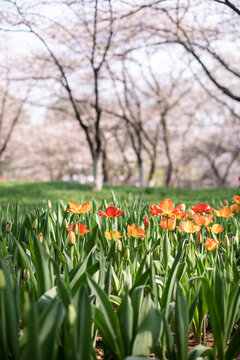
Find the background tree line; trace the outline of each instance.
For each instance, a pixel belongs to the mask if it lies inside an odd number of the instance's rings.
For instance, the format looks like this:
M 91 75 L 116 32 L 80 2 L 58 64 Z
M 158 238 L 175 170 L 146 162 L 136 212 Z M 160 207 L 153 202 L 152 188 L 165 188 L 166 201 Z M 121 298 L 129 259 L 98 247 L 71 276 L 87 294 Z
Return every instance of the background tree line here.
M 103 181 L 117 184 L 126 183 L 151 186 L 156 185 L 191 187 L 237 185 L 240 168 L 240 114 L 239 69 L 240 45 L 239 8 L 236 1 L 209 0 L 204 2 L 196 0 L 180 1 L 151 0 L 147 1 L 89 0 L 25 1 L 1 0 L 0 5 L 0 35 L 2 39 L 0 93 L 0 164 L 1 176 L 18 178 L 62 180 L 67 179 L 85 182 L 91 181 L 95 189 L 100 189 Z

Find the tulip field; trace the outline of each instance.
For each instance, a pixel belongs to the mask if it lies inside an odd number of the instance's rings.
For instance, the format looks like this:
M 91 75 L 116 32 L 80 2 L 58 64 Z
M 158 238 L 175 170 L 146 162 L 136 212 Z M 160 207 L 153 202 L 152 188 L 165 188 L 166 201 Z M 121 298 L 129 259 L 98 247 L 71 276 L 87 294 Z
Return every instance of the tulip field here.
M 96 359 L 117 360 L 139 360 L 154 359 L 185 360 L 214 359 L 227 360 L 240 359 L 240 198 L 236 188 L 236 195 L 221 202 L 216 199 L 210 203 L 194 203 L 187 205 L 165 198 L 156 199 L 155 203 L 147 203 L 141 200 L 118 200 L 113 193 L 111 200 L 98 203 L 94 200 L 79 204 L 78 199 L 71 199 L 67 202 L 48 203 L 23 210 L 18 204 L 0 207 L 0 359 L 28 360 L 92 360 Z

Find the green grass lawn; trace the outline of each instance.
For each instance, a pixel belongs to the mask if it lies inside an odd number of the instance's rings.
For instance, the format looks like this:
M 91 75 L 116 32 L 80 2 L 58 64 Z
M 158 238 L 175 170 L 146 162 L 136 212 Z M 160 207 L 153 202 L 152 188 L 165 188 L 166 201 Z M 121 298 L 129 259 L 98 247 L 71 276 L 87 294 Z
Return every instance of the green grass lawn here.
M 82 185 L 77 183 L 65 182 L 24 182 L 2 181 L 0 184 L 0 205 L 15 204 L 17 200 L 20 206 L 32 207 L 34 205 L 41 205 L 45 203 L 50 199 L 53 203 L 59 200 L 63 200 L 66 204 L 68 200 L 72 200 L 78 203 L 89 201 L 93 198 L 100 204 L 105 198 L 110 205 L 112 197 L 112 190 L 117 198 L 117 199 L 131 201 L 139 199 L 142 195 L 142 200 L 150 204 L 159 202 L 165 198 L 171 198 L 176 204 L 183 203 L 187 205 L 196 204 L 201 202 L 205 202 L 213 206 L 215 201 L 224 202 L 225 199 L 231 201 L 233 196 L 240 194 L 240 188 L 199 189 L 199 190 L 164 188 L 145 188 L 130 186 L 115 186 L 105 185 L 100 193 L 92 191 L 90 185 Z

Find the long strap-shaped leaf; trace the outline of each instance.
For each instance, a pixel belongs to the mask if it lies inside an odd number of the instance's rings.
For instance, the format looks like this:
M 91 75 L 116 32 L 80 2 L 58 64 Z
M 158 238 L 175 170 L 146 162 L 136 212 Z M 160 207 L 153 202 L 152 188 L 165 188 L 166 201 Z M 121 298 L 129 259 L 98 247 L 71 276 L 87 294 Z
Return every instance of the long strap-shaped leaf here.
M 116 314 L 112 306 L 105 293 L 93 279 L 89 276 L 87 276 L 87 280 L 89 285 L 92 292 L 98 299 L 100 306 L 101 313 L 102 313 L 106 322 L 106 326 L 108 327 L 109 333 L 111 337 L 112 343 L 113 343 L 117 353 L 119 359 L 123 359 L 124 357 L 124 350 L 122 338 L 120 328 L 119 322 Z
M 211 325 L 218 353 L 218 356 L 220 360 L 225 360 L 224 341 L 223 334 L 223 330 L 221 327 L 221 321 L 220 316 L 218 312 L 218 309 L 214 295 L 214 291 L 211 288 L 209 282 L 206 278 L 201 278 L 201 280 L 203 284 L 204 294 L 208 307 L 210 318 Z
M 78 306 L 77 333 L 76 343 L 77 347 L 77 360 L 90 360 L 92 352 L 92 341 L 91 337 L 92 331 L 92 319 L 91 306 L 88 294 L 87 285 L 83 284 L 80 288 L 79 293 Z
M 171 299 L 174 285 L 176 280 L 176 276 L 177 272 L 183 252 L 183 246 L 184 242 L 183 241 L 180 245 L 180 247 L 173 264 L 171 269 L 169 273 L 165 288 L 164 289 L 161 304 L 162 309 L 165 309 L 166 318 L 168 316 L 169 310 L 169 306 Z
M 7 340 L 9 343 L 12 356 L 15 360 L 19 359 L 20 351 L 19 353 L 18 333 L 19 327 L 17 309 L 14 297 L 14 293 L 12 288 L 9 274 L 4 262 L 0 257 L 0 269 L 2 269 L 5 280 L 5 285 L 1 291 L 0 297 L 3 298 L 3 302 L 0 303 L 0 305 L 4 304 L 4 307 L 0 309 L 3 314 L 2 314 L 5 318 L 5 322 L 7 334 Z M 0 319 L 1 321 L 1 316 Z

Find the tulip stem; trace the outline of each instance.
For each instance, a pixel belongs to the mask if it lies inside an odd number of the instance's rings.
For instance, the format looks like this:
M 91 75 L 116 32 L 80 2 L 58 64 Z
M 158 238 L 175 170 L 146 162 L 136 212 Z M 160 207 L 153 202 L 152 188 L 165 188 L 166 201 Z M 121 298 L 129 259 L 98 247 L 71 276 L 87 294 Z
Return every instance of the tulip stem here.
M 79 252 L 80 246 L 79 238 L 80 234 L 79 236 L 80 230 L 80 218 L 81 214 L 80 213 L 78 219 L 78 223 L 77 238 L 77 254 L 78 252 L 77 256 L 78 254 L 78 258 L 79 260 L 80 250 Z
M 74 266 L 73 262 L 74 256 L 74 245 L 72 245 L 70 249 L 70 257 L 72 269 Z

